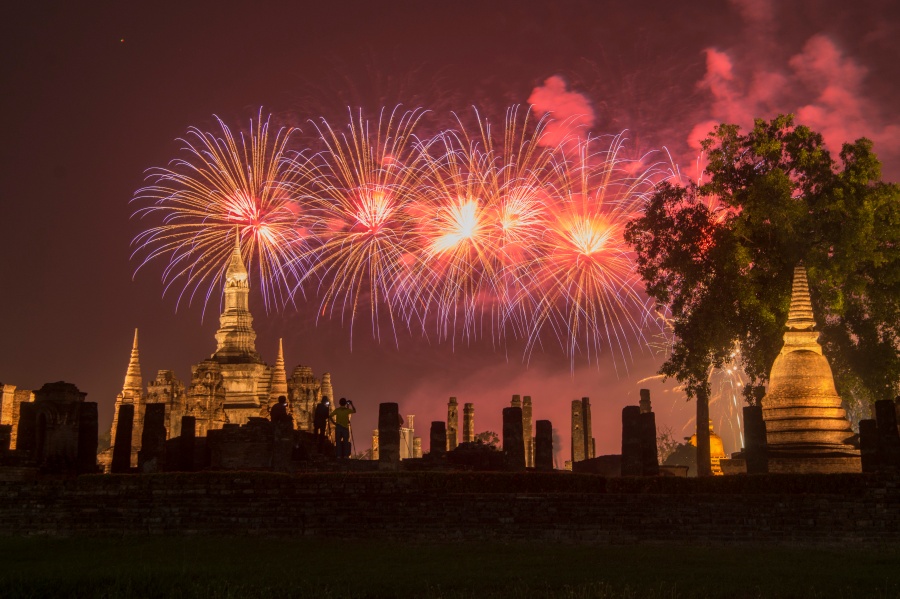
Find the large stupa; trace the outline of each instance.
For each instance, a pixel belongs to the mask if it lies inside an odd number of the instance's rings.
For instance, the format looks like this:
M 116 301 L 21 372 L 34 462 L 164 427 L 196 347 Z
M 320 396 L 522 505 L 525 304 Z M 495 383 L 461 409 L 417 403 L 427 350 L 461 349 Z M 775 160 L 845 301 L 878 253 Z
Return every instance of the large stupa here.
M 812 309 L 806 272 L 804 266 L 797 266 L 794 270 L 791 302 L 783 348 L 773 363 L 767 393 L 762 401 L 763 418 L 766 426 L 770 472 L 849 472 L 860 471 L 859 451 L 849 443 L 854 434 L 835 388 L 832 371 L 818 341 L 819 333 L 814 330 L 816 325 Z

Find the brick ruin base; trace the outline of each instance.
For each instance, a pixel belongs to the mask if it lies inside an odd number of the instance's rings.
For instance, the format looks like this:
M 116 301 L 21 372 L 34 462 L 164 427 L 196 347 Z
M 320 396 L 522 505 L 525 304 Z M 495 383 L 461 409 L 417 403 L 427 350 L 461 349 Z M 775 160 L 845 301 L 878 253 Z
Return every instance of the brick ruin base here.
M 647 478 L 604 479 L 598 476 L 561 473 L 322 473 L 294 475 L 252 472 L 87 476 L 0 483 L 0 535 L 131 535 L 162 534 L 259 535 L 418 540 L 424 542 L 500 540 L 536 540 L 587 543 L 732 543 L 861 546 L 900 542 L 900 478 L 897 474 L 787 475 L 732 476 L 709 479 Z

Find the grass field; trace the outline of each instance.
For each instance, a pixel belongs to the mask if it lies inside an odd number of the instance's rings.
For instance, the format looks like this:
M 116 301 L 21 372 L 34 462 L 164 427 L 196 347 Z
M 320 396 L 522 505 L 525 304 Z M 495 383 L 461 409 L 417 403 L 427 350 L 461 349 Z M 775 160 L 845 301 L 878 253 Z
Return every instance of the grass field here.
M 636 597 L 668 598 L 717 597 L 855 597 L 870 599 L 900 596 L 900 546 L 877 549 L 808 549 L 777 547 L 613 546 L 598 547 L 544 544 L 403 544 L 398 542 L 297 540 L 257 538 L 127 537 L 123 538 L 0 538 L 0 595 L 3 599 L 56 597 L 155 598 L 357 597 L 362 598 L 397 597 L 488 598 L 492 597 L 603 598 Z

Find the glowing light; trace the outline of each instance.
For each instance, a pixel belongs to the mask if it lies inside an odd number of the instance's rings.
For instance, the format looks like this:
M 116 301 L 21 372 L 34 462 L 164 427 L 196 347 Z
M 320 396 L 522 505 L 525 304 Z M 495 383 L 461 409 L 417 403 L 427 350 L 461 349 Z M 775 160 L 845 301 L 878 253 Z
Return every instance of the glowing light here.
M 305 227 L 300 206 L 285 187 L 283 158 L 294 129 L 280 129 L 270 136 L 269 117 L 264 120 L 261 112 L 247 131 L 235 136 L 224 122 L 217 118 L 219 134 L 192 127 L 181 141 L 184 145 L 182 156 L 174 160 L 168 168 L 159 167 L 148 169 L 147 178 L 151 184 L 137 191 L 132 202 L 149 204 L 136 209 L 134 216 L 139 218 L 156 217 L 162 222 L 143 231 L 134 240 L 134 256 L 142 256 L 138 269 L 157 259 L 169 260 L 162 274 L 166 290 L 180 286 L 179 303 L 186 295 L 192 300 L 199 291 L 205 303 L 216 289 L 233 248 L 236 227 L 241 237 L 241 245 L 248 268 L 256 270 L 266 306 L 287 303 L 301 271 L 296 252 L 306 244 Z
M 645 328 L 660 319 L 647 305 L 621 233 L 650 191 L 656 171 L 641 160 L 620 159 L 623 139 L 617 135 L 599 150 L 600 139 L 565 139 L 556 146 L 548 144 L 544 132 L 548 119 L 532 120 L 528 111 L 508 110 L 503 128 L 495 130 L 477 111 L 471 119 L 457 117 L 456 127 L 422 139 L 415 135 L 424 111 L 396 108 L 369 120 L 358 110 L 340 127 L 320 119 L 312 122 L 311 148 L 289 152 L 287 146 L 293 128 L 269 136 L 269 122 L 260 118 L 236 138 L 222 121 L 220 135 L 191 128 L 185 139 L 184 155 L 168 167 L 149 170 L 151 184 L 136 193 L 135 201 L 149 202 L 134 213 L 140 217 L 159 216 L 162 221 L 136 236 L 136 254 L 143 254 L 139 268 L 156 258 L 169 258 L 163 276 L 167 288 L 178 283 L 192 297 L 201 287 L 209 299 L 233 246 L 236 227 L 247 262 L 257 271 L 267 302 L 288 303 L 301 295 L 319 300 L 318 315 L 346 319 L 353 334 L 359 315 L 367 312 L 376 339 L 387 326 L 396 343 L 398 328 L 451 341 L 489 336 L 497 343 L 512 338 L 524 343 L 526 354 L 555 337 L 573 362 L 581 355 L 594 362 L 602 350 L 627 358 L 633 340 L 645 344 Z
M 479 210 L 477 200 L 468 200 L 460 199 L 457 203 L 440 211 L 437 217 L 446 232 L 442 234 L 433 242 L 431 250 L 435 254 L 448 251 L 466 242 L 476 242 L 484 227 L 483 217 Z

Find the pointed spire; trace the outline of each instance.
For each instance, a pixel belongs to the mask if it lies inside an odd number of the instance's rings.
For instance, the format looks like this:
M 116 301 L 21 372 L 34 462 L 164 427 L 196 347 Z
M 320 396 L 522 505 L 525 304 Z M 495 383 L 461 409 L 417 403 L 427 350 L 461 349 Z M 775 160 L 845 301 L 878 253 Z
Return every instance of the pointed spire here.
M 235 228 L 235 245 L 230 260 L 229 264 L 226 270 L 226 282 L 236 280 L 245 282 L 248 278 L 248 272 L 243 262 L 240 243 L 240 232 L 237 226 Z
M 238 361 L 249 363 L 262 363 L 255 347 L 256 334 L 252 325 L 253 319 L 249 309 L 249 292 L 250 288 L 248 272 L 242 260 L 239 229 L 235 227 L 235 246 L 225 273 L 224 290 L 224 308 L 220 318 L 220 326 L 216 334 L 217 348 L 213 355 L 215 359 L 233 362 Z
M 123 393 L 126 391 L 132 391 L 138 396 L 140 396 L 142 387 L 142 378 L 139 359 L 138 340 L 138 330 L 136 327 L 134 335 L 133 345 L 123 387 Z
M 335 402 L 335 398 L 330 373 L 325 372 L 327 373 L 323 373 L 321 381 L 321 395 L 329 397 L 333 405 Z
M 812 330 L 815 326 L 815 322 L 810 299 L 808 281 L 805 267 L 800 263 L 794 270 L 791 301 L 789 314 L 786 327 L 791 331 L 799 331 Z
M 283 350 L 283 341 L 279 338 L 278 351 L 275 365 L 272 372 L 270 392 L 270 397 L 274 399 L 281 395 L 288 396 L 288 389 Z

